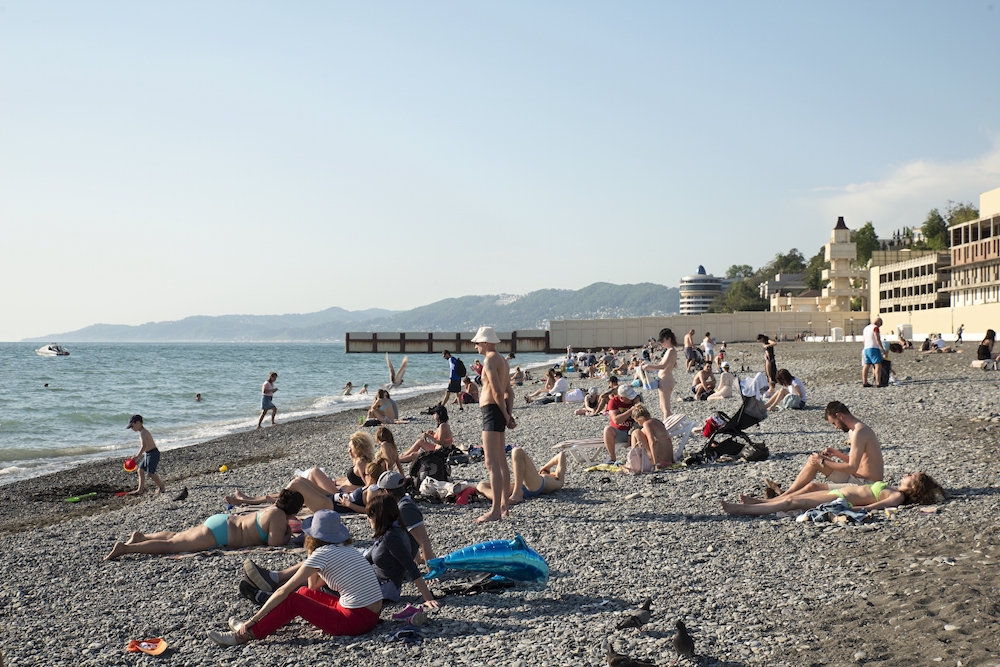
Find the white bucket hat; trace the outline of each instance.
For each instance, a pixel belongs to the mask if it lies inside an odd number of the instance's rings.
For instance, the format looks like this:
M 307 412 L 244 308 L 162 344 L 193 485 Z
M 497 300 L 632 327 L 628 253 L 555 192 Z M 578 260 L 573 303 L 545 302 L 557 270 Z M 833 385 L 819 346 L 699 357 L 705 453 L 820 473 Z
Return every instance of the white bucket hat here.
M 485 326 L 480 328 L 475 336 L 470 341 L 474 343 L 481 343 L 498 344 L 501 342 L 493 327 Z

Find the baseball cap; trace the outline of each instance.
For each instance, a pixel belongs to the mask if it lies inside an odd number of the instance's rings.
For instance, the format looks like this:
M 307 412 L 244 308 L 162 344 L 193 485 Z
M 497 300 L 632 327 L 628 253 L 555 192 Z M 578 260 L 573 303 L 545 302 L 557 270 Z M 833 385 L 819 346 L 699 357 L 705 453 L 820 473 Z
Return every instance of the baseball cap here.
M 143 423 L 143 419 L 141 415 L 136 414 L 131 417 L 128 424 L 127 429 L 131 428 L 131 425 L 136 422 Z
M 730 364 L 728 361 L 724 361 L 721 365 L 722 368 L 726 368 L 726 369 L 730 368 Z
M 637 397 L 637 393 L 635 391 L 631 386 L 627 385 L 621 385 L 618 390 L 618 395 L 629 400 L 633 400 Z
M 405 485 L 405 479 L 400 473 L 393 471 L 386 471 L 379 476 L 376 487 L 382 490 L 395 490 L 401 488 Z

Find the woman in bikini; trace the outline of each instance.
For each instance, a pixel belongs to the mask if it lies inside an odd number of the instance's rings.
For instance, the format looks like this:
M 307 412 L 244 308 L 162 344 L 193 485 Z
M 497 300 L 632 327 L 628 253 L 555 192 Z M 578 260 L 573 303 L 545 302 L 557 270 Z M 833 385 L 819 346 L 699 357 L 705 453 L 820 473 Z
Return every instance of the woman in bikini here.
M 288 523 L 302 508 L 303 496 L 298 492 L 286 489 L 280 493 L 274 506 L 251 515 L 234 516 L 226 514 L 217 514 L 208 518 L 203 524 L 181 532 L 165 531 L 146 535 L 140 532 L 134 532 L 126 543 L 117 542 L 104 560 L 113 560 L 128 553 L 165 554 L 209 550 L 218 547 L 239 548 L 258 545 L 277 546 L 287 544 L 291 534 Z
M 454 445 L 454 437 L 450 426 L 447 410 L 444 406 L 438 406 L 433 413 L 439 427 L 434 431 L 427 431 L 403 454 L 399 456 L 399 461 L 403 463 L 410 463 L 418 457 L 421 453 L 439 448 L 448 449 Z
M 546 465 L 536 470 L 535 465 L 525 450 L 516 445 L 511 451 L 512 471 L 512 478 L 508 503 L 515 504 L 545 494 L 553 493 L 563 488 L 567 466 L 567 455 L 565 451 L 561 452 L 550 460 Z M 493 497 L 491 485 L 487 480 L 477 484 L 477 490 L 492 501 Z
M 932 504 L 947 495 L 943 488 L 926 473 L 916 472 L 904 476 L 897 487 L 891 487 L 884 481 L 866 485 L 815 484 L 819 487 L 827 489 L 800 494 L 790 498 L 785 497 L 763 500 L 741 496 L 741 503 L 729 503 L 722 501 L 723 510 L 730 514 L 758 516 L 784 511 L 811 509 L 841 497 L 852 507 L 862 507 L 870 511 L 913 503 L 924 505 Z
M 677 360 L 676 348 L 677 344 L 676 338 L 671 329 L 666 328 L 660 331 L 659 340 L 662 347 L 666 350 L 659 364 L 651 364 L 647 363 L 642 365 L 642 370 L 658 370 L 659 384 L 658 388 L 660 405 L 664 421 L 672 415 L 670 400 L 675 384 L 673 373 Z

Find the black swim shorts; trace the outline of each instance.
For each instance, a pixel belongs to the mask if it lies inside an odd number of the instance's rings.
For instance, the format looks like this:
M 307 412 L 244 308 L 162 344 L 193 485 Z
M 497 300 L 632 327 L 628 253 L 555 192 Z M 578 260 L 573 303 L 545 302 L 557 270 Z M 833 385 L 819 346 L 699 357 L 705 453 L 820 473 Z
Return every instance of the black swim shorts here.
M 455 378 L 450 380 L 447 390 L 450 393 L 457 393 L 461 392 L 462 382 L 460 378 Z
M 494 404 L 481 406 L 482 418 L 482 430 L 488 432 L 504 432 L 506 429 L 506 422 L 498 405 Z

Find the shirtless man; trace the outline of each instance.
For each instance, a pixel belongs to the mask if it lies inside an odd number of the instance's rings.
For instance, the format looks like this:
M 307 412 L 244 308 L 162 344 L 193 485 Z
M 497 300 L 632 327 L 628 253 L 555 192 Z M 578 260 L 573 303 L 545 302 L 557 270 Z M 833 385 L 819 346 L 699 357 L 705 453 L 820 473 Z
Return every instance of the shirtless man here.
M 492 489 L 510 489 L 511 479 L 505 451 L 505 430 L 516 428 L 516 423 L 512 414 L 514 397 L 510 381 L 510 371 L 508 362 L 496 352 L 496 345 L 501 341 L 492 327 L 481 327 L 472 341 L 476 345 L 477 353 L 485 356 L 480 399 L 482 418 L 482 438 L 486 467 Z M 491 509 L 475 521 L 479 523 L 498 520 L 508 515 L 508 498 L 506 492 L 493 495 Z
M 279 389 L 274 386 L 274 382 L 278 379 L 278 375 L 275 371 L 269 374 L 268 380 L 262 386 L 261 413 L 258 422 L 257 429 L 260 429 L 264 418 L 267 413 L 271 411 L 271 424 L 275 426 L 275 420 L 277 409 L 273 402 L 273 395 Z
M 672 439 L 668 433 L 662 421 L 652 418 L 646 406 L 639 405 L 634 408 L 632 413 L 635 420 L 641 428 L 632 433 L 632 446 L 641 445 L 649 454 L 655 468 L 666 468 L 674 464 Z
M 712 363 L 706 362 L 703 367 L 696 375 L 693 380 L 692 389 L 692 393 L 700 400 L 707 399 L 708 395 L 714 392 L 716 385 L 716 379 L 712 371 Z
M 550 460 L 547 464 L 536 471 L 535 465 L 523 448 L 515 447 L 511 453 L 513 476 L 510 487 L 508 504 L 516 504 L 543 494 L 550 494 L 563 488 L 567 466 L 567 455 L 565 451 L 561 452 Z M 484 481 L 477 485 L 478 492 L 489 498 L 494 499 L 490 482 Z
M 139 462 L 138 469 L 138 488 L 127 495 L 136 495 L 144 493 L 146 486 L 145 478 L 147 473 L 157 486 L 160 493 L 164 492 L 165 486 L 156 472 L 160 457 L 160 453 L 149 431 L 144 428 L 142 415 L 132 415 L 127 428 L 140 434 L 140 448 L 134 459 Z
M 846 453 L 830 448 L 812 454 L 792 485 L 779 496 L 786 497 L 818 490 L 832 490 L 851 485 L 869 485 L 877 481 L 882 481 L 884 474 L 884 462 L 879 440 L 871 428 L 853 416 L 845 405 L 837 401 L 832 401 L 826 407 L 825 418 L 834 427 L 849 434 L 850 450 Z M 821 488 L 813 483 L 817 473 L 823 474 L 829 482 Z M 766 479 L 769 488 L 779 491 L 777 484 Z
M 658 370 L 659 384 L 658 388 L 661 411 L 664 421 L 672 415 L 670 403 L 671 395 L 675 385 L 673 373 L 677 360 L 676 348 L 677 344 L 676 338 L 671 329 L 666 328 L 659 331 L 659 342 L 666 351 L 659 364 L 642 364 L 642 370 Z M 695 330 L 691 330 L 685 340 L 689 340 Z
M 691 328 L 684 338 L 684 351 L 686 362 L 686 370 L 691 373 L 696 361 L 694 338 L 695 330 Z M 662 343 L 662 337 L 660 342 Z

